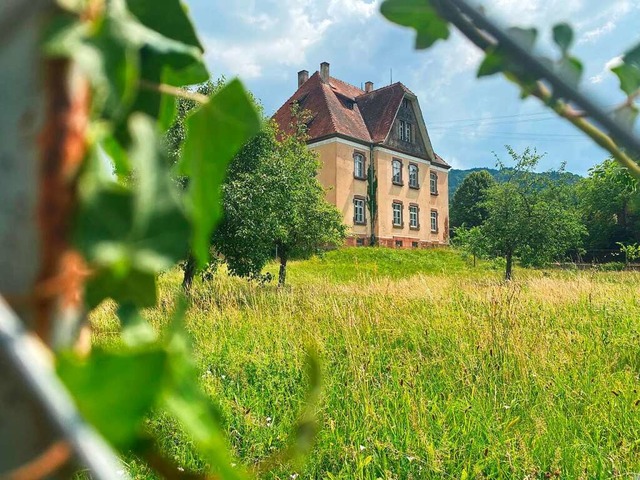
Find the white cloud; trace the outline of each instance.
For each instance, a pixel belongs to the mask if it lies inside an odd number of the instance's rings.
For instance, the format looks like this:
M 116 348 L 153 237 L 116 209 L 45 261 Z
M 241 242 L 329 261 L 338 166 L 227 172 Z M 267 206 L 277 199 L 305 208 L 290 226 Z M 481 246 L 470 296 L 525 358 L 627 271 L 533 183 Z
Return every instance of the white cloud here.
M 242 12 L 234 15 L 247 26 L 260 30 L 260 35 L 251 35 L 247 38 L 239 36 L 221 38 L 214 35 L 205 36 L 206 57 L 215 71 L 226 71 L 247 79 L 254 79 L 263 76 L 267 69 L 303 64 L 310 49 L 326 40 L 329 29 L 342 25 L 353 23 L 363 23 L 377 13 L 379 1 L 349 0 L 285 0 L 277 4 L 260 4 L 252 3 L 251 8 L 241 7 Z M 358 46 L 357 37 L 353 37 L 354 43 Z
M 579 30 L 586 30 L 578 40 L 578 44 L 588 44 L 593 43 L 602 37 L 614 31 L 618 23 L 623 17 L 631 12 L 635 8 L 640 8 L 640 2 L 628 0 L 621 0 L 614 2 L 606 9 L 592 18 L 586 19 L 577 25 Z
M 605 63 L 603 68 L 599 74 L 590 77 L 589 81 L 593 84 L 597 84 L 601 83 L 604 79 L 606 74 L 610 73 L 611 69 L 621 64 L 622 60 L 622 56 L 616 56 Z

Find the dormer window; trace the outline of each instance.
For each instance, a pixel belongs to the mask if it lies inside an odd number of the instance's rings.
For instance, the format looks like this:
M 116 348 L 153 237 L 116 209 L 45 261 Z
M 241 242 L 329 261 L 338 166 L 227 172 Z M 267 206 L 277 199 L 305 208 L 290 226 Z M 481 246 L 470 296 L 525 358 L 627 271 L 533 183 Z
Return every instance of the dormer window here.
M 406 109 L 410 108 L 410 103 L 408 99 L 406 98 L 404 98 L 402 102 L 402 106 L 405 110 Z
M 400 140 L 408 142 L 412 142 L 413 134 L 413 127 L 411 123 L 400 119 L 399 124 L 399 136 Z

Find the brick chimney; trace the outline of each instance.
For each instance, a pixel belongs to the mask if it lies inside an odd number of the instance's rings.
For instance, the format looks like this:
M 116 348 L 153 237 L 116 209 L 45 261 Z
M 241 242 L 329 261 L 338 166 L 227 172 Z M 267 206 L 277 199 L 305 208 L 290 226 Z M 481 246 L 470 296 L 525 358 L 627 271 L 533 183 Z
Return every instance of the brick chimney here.
M 365 92 L 368 93 L 372 91 L 373 91 L 374 87 L 373 89 L 374 85 L 373 82 L 369 81 L 365 83 Z
M 307 70 L 303 70 L 299 72 L 298 73 L 298 88 L 299 88 L 308 80 L 309 76 L 309 72 Z
M 324 83 L 328 83 L 329 82 L 330 74 L 330 64 L 327 62 L 322 62 L 320 66 L 320 75 L 321 79 Z

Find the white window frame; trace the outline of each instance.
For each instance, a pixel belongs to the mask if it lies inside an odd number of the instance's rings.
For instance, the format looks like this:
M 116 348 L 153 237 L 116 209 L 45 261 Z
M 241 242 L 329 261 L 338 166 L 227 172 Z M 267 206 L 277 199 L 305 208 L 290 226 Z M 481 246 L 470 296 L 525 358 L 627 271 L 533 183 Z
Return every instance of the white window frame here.
M 436 210 L 431 210 L 430 220 L 431 226 L 431 232 L 433 233 L 437 233 L 438 231 L 438 211 Z
M 410 163 L 408 167 L 409 175 L 409 186 L 413 188 L 419 188 L 419 169 L 418 165 L 414 164 L 415 163 Z M 413 176 L 412 174 L 412 170 L 414 174 Z
M 360 152 L 354 152 L 353 156 L 354 160 L 354 177 L 360 179 L 365 179 L 365 167 L 366 163 L 365 156 Z M 358 172 L 358 164 L 360 164 L 361 170 L 360 175 Z
M 407 142 L 412 142 L 412 124 L 409 122 L 404 122 L 405 126 L 404 139 Z
M 409 207 L 409 223 L 410 227 L 415 229 L 419 229 L 420 224 L 419 221 L 419 206 L 414 204 L 410 204 Z
M 394 227 L 403 227 L 403 204 L 399 202 L 392 202 L 392 223 Z
M 358 225 L 362 225 L 366 224 L 366 209 L 365 200 L 361 198 L 353 198 L 354 212 L 354 224 Z
M 434 195 L 438 195 L 438 185 L 437 187 L 438 181 L 438 174 L 435 172 L 431 171 L 430 174 L 430 193 Z
M 401 185 L 403 184 L 402 177 L 402 162 L 398 159 L 393 159 L 392 162 L 392 183 L 396 184 Z
M 400 140 L 404 141 L 405 139 L 405 126 L 406 122 L 404 120 L 400 120 L 399 123 L 399 136 Z

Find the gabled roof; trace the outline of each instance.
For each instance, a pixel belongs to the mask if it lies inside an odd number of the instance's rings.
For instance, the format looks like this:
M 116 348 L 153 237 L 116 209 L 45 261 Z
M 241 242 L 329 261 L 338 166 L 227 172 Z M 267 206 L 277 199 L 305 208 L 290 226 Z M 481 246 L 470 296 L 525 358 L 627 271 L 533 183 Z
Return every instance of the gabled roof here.
M 384 143 L 388 137 L 404 96 L 415 99 L 415 95 L 400 82 L 368 92 L 330 76 L 328 82 L 323 82 L 319 72 L 315 72 L 287 101 L 276 113 L 273 118 L 285 133 L 292 133 L 294 129 L 291 108 L 297 102 L 300 108 L 311 112 L 312 117 L 308 124 L 308 134 L 311 140 L 338 135 L 344 136 L 367 143 Z M 430 160 L 435 164 L 448 168 L 448 164 L 432 151 L 424 123 L 420 112 L 421 129 L 423 129 Z

